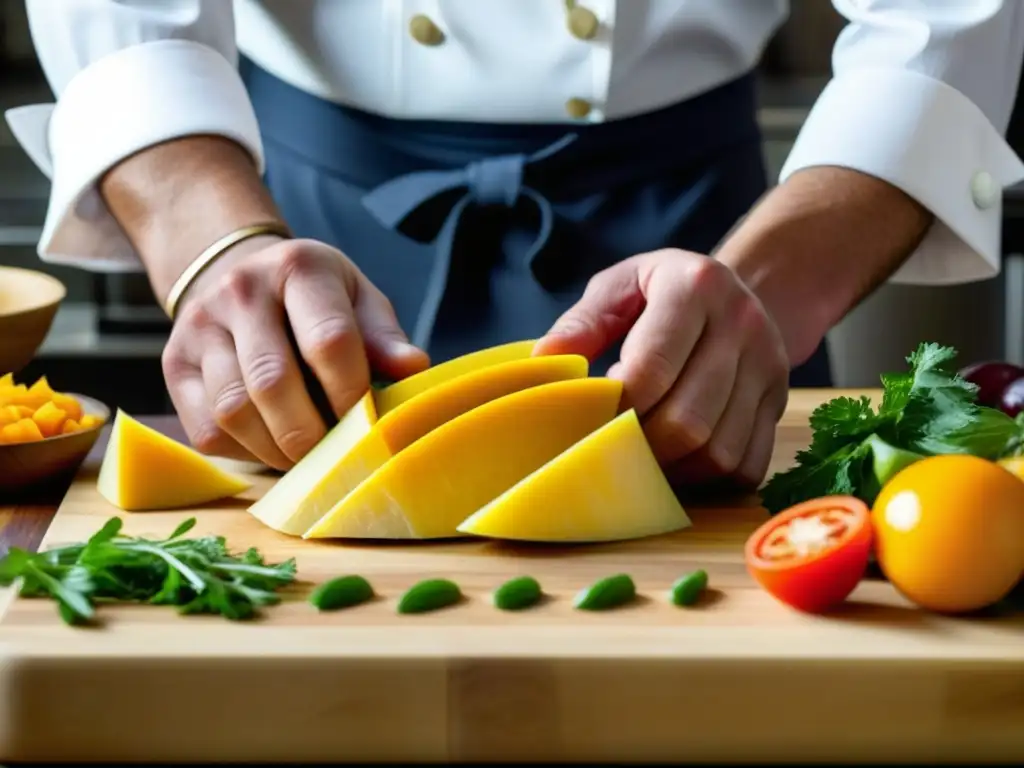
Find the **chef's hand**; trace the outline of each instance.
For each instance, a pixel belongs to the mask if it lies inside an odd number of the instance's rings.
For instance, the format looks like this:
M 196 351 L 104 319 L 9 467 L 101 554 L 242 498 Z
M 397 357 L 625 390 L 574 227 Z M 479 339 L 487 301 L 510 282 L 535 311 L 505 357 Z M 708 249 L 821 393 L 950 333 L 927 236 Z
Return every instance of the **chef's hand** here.
M 625 405 L 635 408 L 653 450 L 673 483 L 696 483 L 727 479 L 755 487 L 765 477 L 773 449 L 775 428 L 787 402 L 789 365 L 781 335 L 758 299 L 729 268 L 713 258 L 674 249 L 637 255 L 594 276 L 577 304 L 565 313 L 538 343 L 534 354 L 578 353 L 594 359 L 625 334 L 620 359 L 607 374 L 624 382 Z
M 316 241 L 269 238 L 247 240 L 219 259 L 192 284 L 180 307 L 161 361 L 170 396 L 193 445 L 203 453 L 261 462 L 283 471 L 304 456 L 325 434 L 326 428 L 307 391 L 285 324 L 290 325 L 299 352 L 319 380 L 336 415 L 342 415 L 369 389 L 372 369 L 397 380 L 429 366 L 427 355 L 409 343 L 387 298 L 340 251 Z

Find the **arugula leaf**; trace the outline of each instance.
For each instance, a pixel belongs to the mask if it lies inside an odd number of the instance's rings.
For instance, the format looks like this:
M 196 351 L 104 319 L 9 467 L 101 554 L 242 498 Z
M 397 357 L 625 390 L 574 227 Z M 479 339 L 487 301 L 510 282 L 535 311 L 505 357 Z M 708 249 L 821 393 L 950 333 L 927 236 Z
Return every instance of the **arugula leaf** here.
M 880 440 L 889 446 L 926 456 L 959 453 L 994 459 L 1024 448 L 1024 418 L 1014 419 L 998 410 L 976 404 L 978 387 L 959 376 L 952 367 L 957 350 L 934 343 L 922 343 L 907 359 L 908 371 L 882 374 L 883 397 L 876 412 L 868 398 L 838 397 L 817 407 L 808 420 L 813 433 L 809 447 L 797 454 L 793 468 L 772 476 L 761 490 L 762 502 L 771 515 L 807 499 L 834 494 L 854 495 L 872 504 L 880 488 L 872 466 L 872 444 Z
M 0 562 L 0 585 L 9 585 L 21 580 L 20 595 L 27 597 L 47 597 L 57 601 L 59 616 L 70 625 L 85 624 L 94 621 L 97 602 L 132 602 L 176 606 L 182 614 L 195 613 L 216 614 L 235 621 L 253 618 L 261 607 L 276 604 L 280 599 L 276 591 L 296 580 L 296 564 L 293 558 L 279 564 L 268 564 L 254 547 L 237 557 L 229 552 L 224 537 L 206 536 L 189 539 L 184 537 L 196 524 L 195 517 L 185 521 L 165 540 L 123 536 L 121 518 L 110 518 L 88 541 L 33 554 L 13 547 Z

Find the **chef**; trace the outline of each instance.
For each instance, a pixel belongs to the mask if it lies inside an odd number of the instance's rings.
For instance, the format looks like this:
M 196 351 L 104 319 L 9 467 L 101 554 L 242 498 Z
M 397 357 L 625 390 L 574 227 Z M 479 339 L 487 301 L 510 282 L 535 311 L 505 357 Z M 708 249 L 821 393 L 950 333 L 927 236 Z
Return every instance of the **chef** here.
M 788 10 L 785 0 L 129 0 L 26 0 L 33 40 L 57 103 L 22 107 L 6 113 L 16 137 L 53 183 L 39 254 L 46 261 L 105 271 L 144 271 L 174 322 L 162 362 L 171 398 L 193 443 L 202 451 L 289 468 L 326 433 L 301 367 L 312 373 L 335 413 L 343 413 L 376 376 L 399 378 L 460 354 L 512 340 L 541 337 L 536 353 L 580 353 L 625 384 L 626 401 L 640 413 L 652 446 L 672 480 L 762 480 L 789 386 L 829 385 L 825 333 L 884 280 L 944 285 L 992 277 L 999 270 L 1001 189 L 1024 178 L 1024 167 L 1002 138 L 1017 89 L 1024 42 L 1024 5 L 1016 0 L 967 0 L 946 4 L 907 0 L 834 0 L 848 23 L 834 48 L 834 76 L 816 102 L 773 190 L 766 183 L 752 69 Z

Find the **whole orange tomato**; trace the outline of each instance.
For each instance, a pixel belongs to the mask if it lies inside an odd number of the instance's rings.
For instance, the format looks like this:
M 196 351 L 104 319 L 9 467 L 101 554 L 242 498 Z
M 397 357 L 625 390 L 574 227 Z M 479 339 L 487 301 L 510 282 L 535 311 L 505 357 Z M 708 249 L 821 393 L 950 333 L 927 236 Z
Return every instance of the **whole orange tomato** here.
M 944 455 L 922 459 L 900 471 L 882 489 L 872 509 L 876 554 L 879 566 L 897 590 L 922 607 L 938 612 L 957 613 L 981 609 L 1003 599 L 1021 578 L 1024 568 L 1024 482 L 996 463 L 968 455 Z

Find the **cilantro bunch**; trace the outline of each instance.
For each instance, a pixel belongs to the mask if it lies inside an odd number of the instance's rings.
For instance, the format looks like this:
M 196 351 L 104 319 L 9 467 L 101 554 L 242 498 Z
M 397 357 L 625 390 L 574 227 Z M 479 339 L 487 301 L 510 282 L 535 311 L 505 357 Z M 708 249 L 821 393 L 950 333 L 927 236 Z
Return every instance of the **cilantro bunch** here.
M 34 554 L 15 547 L 0 561 L 0 585 L 8 586 L 21 579 L 20 595 L 28 597 L 48 597 L 56 601 L 61 618 L 70 625 L 93 622 L 97 603 L 120 601 L 176 606 L 181 614 L 215 613 L 233 621 L 253 618 L 261 607 L 279 603 L 278 589 L 295 581 L 296 569 L 294 558 L 276 565 L 266 564 L 258 551 L 252 548 L 240 556 L 231 555 L 222 536 L 183 537 L 197 523 L 194 517 L 182 523 L 168 538 L 157 540 L 123 535 L 121 518 L 112 518 L 86 542 Z
M 992 460 L 1018 452 L 1024 444 L 1024 417 L 1014 419 L 999 410 L 976 404 L 978 387 L 959 376 L 951 365 L 957 354 L 954 348 L 924 342 L 907 359 L 909 371 L 882 375 L 883 398 L 876 411 L 868 398 L 839 397 L 821 405 L 811 415 L 812 441 L 808 448 L 798 453 L 793 468 L 773 475 L 761 490 L 762 502 L 771 515 L 807 499 L 833 494 L 854 495 L 871 505 L 887 478 L 879 468 L 880 453 L 917 457 L 944 454 L 969 454 Z

